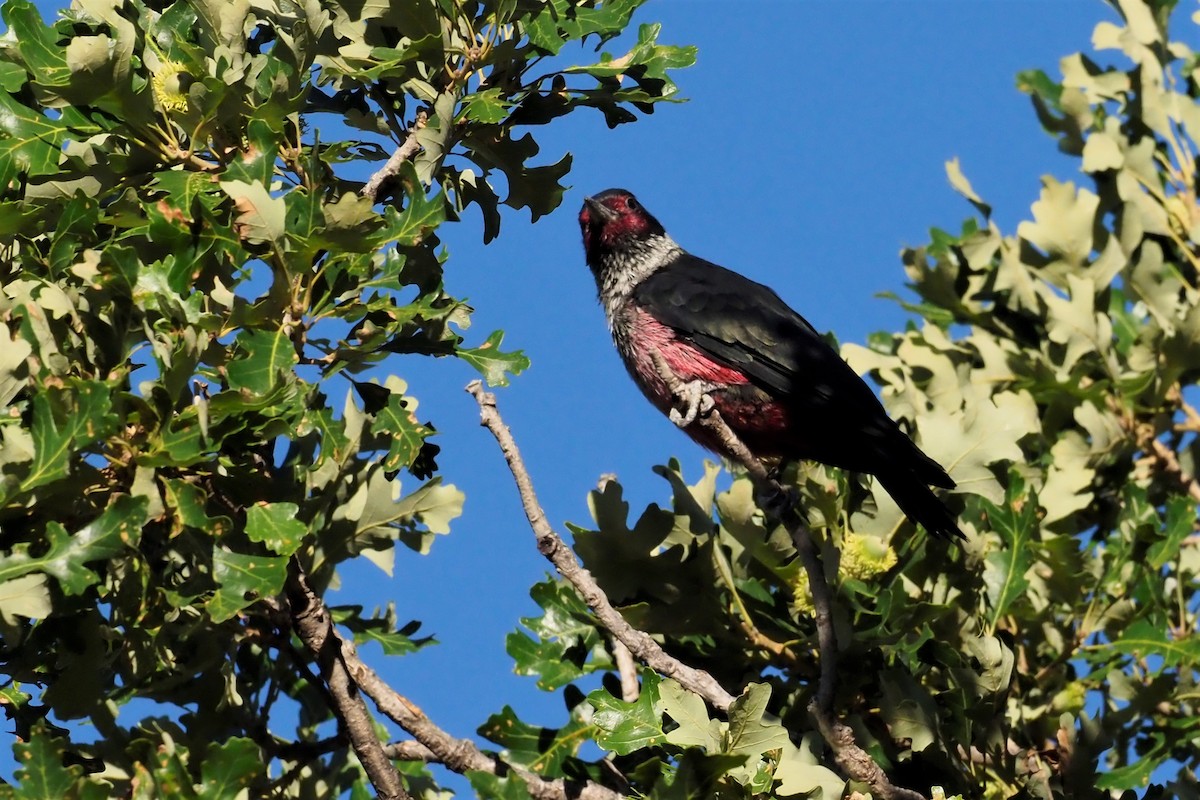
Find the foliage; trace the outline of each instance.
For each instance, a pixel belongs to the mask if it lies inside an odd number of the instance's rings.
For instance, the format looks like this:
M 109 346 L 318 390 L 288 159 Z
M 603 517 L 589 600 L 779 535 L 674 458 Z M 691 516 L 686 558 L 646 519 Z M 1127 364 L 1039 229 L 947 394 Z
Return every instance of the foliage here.
M 460 513 L 463 494 L 437 476 L 435 426 L 401 379 L 371 380 L 364 372 L 407 356 L 455 356 L 500 385 L 529 363 L 523 353 L 503 350 L 501 332 L 467 340 L 471 309 L 446 288 L 438 227 L 471 212 L 482 214 L 485 240 L 499 234 L 501 203 L 539 218 L 559 205 L 571 156 L 545 161 L 529 128 L 582 108 L 597 108 L 612 126 L 675 96 L 668 70 L 692 63 L 693 50 L 657 44 L 658 27 L 643 25 L 628 53 L 573 67 L 556 55 L 568 45 L 600 48 L 624 31 L 641 0 L 606 2 L 498 0 L 375 2 L 79 0 L 48 26 L 28 0 L 7 0 L 2 13 L 8 32 L 0 42 L 0 404 L 0 631 L 7 682 L 0 700 L 21 739 L 22 784 L 3 796 L 304 797 L 367 791 L 363 770 L 335 731 L 328 702 L 307 653 L 290 632 L 281 593 L 293 562 L 319 591 L 336 582 L 339 563 L 362 554 L 388 570 L 397 542 L 424 553 Z M 389 609 L 368 614 L 356 607 L 332 609 L 335 621 L 359 641 L 379 641 L 387 654 L 402 654 L 428 643 Z M 411 134 L 421 146 L 376 199 L 360 195 L 364 178 Z M 60 724 L 87 721 L 97 741 L 70 739 Z M 406 768 L 411 787 L 435 786 L 422 769 Z
M 68 18 L 46 28 L 25 0 L 8 0 L 0 73 L 0 227 L 5 233 L 0 397 L 10 410 L 0 427 L 0 617 L 8 682 L 0 698 L 23 739 L 16 797 L 368 796 L 363 767 L 329 727 L 329 699 L 282 611 L 281 588 L 298 564 L 320 591 L 345 560 L 362 554 L 387 569 L 397 541 L 424 553 L 458 514 L 463 496 L 436 475 L 435 431 L 402 381 L 368 381 L 362 373 L 397 354 L 458 356 L 498 383 L 527 363 L 493 334 L 471 348 L 462 337 L 471 309 L 446 291 L 436 228 L 476 206 L 494 238 L 500 201 L 538 217 L 558 205 L 569 161 L 537 166 L 534 137 L 513 132 L 589 106 L 617 125 L 675 93 L 666 70 L 691 63 L 691 51 L 657 45 L 657 27 L 644 25 L 627 55 L 565 68 L 555 58 L 569 42 L 606 42 L 625 29 L 638 2 L 215 3 L 78 2 Z M 1046 178 L 1030 219 L 1006 236 L 954 161 L 947 175 L 978 215 L 902 256 L 916 299 L 908 329 L 843 348 L 848 361 L 877 380 L 889 409 L 960 484 L 949 498 L 969 539 L 962 545 L 925 538 L 871 482 L 809 463 L 789 469 L 836 589 L 834 620 L 841 652 L 835 710 L 892 780 L 929 796 L 1107 798 L 1135 788 L 1152 797 L 1200 798 L 1198 457 L 1200 350 L 1200 221 L 1196 156 L 1200 130 L 1200 59 L 1175 36 L 1170 0 L 1113 0 L 1123 22 L 1097 25 L 1094 54 L 1064 58 L 1061 81 L 1035 70 L 1018 78 L 1045 127 L 1081 166 L 1087 187 Z M 594 525 L 574 528 L 576 551 L 626 619 L 738 696 L 725 714 L 672 679 L 642 668 L 636 696 L 617 684 L 620 655 L 573 585 L 550 578 L 531 592 L 542 611 L 507 639 L 517 670 L 565 698 L 569 719 L 550 729 L 502 708 L 479 728 L 508 769 L 466 772 L 480 797 L 526 798 L 528 774 L 650 797 L 837 797 L 866 788 L 848 783 L 807 710 L 819 674 L 812 600 L 791 539 L 739 476 L 723 488 L 713 464 L 692 484 L 676 462 L 659 470 L 671 500 L 633 517 L 616 481 L 590 495 Z M 383 210 L 355 192 L 351 162 L 386 158 L 380 139 L 411 130 L 422 148 L 391 185 Z M 399 656 L 430 643 L 394 613 L 332 608 L 340 628 Z M 440 792 L 421 763 L 402 767 L 413 794 Z M 187 710 L 132 721 L 136 698 Z M 74 741 L 56 722 L 84 719 L 98 741 Z M 337 408 L 326 397 L 343 377 L 349 388 Z M 363 134 L 343 138 L 330 113 Z

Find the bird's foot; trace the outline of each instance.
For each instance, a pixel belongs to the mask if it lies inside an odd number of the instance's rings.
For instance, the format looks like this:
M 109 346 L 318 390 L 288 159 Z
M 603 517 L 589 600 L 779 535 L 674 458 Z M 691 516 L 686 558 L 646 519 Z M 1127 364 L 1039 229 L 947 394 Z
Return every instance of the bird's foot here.
M 683 405 L 683 410 L 673 407 L 668 411 L 669 420 L 680 428 L 684 428 L 693 423 L 699 416 L 708 414 L 714 408 L 714 401 L 707 392 L 707 386 L 699 380 L 694 380 L 675 387 L 675 394 L 677 398 Z

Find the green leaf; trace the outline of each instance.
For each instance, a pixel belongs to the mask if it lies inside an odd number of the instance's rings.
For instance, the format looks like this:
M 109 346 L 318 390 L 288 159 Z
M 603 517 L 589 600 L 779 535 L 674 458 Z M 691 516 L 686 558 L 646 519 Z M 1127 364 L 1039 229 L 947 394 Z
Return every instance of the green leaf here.
M 51 615 L 53 607 L 46 574 L 32 573 L 0 582 L 0 617 L 7 626 L 14 626 L 18 624 L 18 617 L 33 619 L 45 619 Z
M 1025 436 L 1041 429 L 1036 403 L 1030 393 L 1005 391 L 971 404 L 962 411 L 953 411 L 940 405 L 916 415 L 920 446 L 929 456 L 942 465 L 956 482 L 959 491 L 977 494 L 995 503 L 1000 503 L 1004 493 L 991 468 L 994 464 L 1007 462 L 1017 464 L 1023 463 L 1025 456 L 1017 442 Z
M 1041 198 L 1031 206 L 1035 221 L 1024 221 L 1018 227 L 1018 236 L 1030 242 L 1052 258 L 1061 258 L 1078 268 L 1085 263 L 1093 250 L 1093 223 L 1100 199 L 1088 189 L 1077 189 L 1073 183 L 1060 183 L 1050 176 L 1044 176 Z
M 146 517 L 147 501 L 145 497 L 119 496 L 93 521 L 72 533 L 59 523 L 52 521 L 46 525 L 47 548 L 41 556 L 29 556 L 29 545 L 22 545 L 0 559 L 0 584 L 34 572 L 42 572 L 55 578 L 67 595 L 77 595 L 98 581 L 99 577 L 84 565 L 98 561 L 109 561 L 125 554 L 137 546 Z
M 999 536 L 1002 549 L 988 553 L 983 577 L 991 610 L 988 631 L 993 631 L 1014 602 L 1023 596 L 1029 587 L 1029 581 L 1026 575 L 1033 562 L 1033 535 L 1037 528 L 1037 499 L 1033 492 L 1025 493 L 1023 481 L 1015 471 L 1010 474 L 1008 490 L 1003 506 L 998 506 L 985 499 L 980 499 L 990 527 Z
M 489 386 L 508 386 L 508 374 L 517 375 L 529 367 L 530 361 L 521 350 L 506 353 L 499 350 L 504 335 L 502 331 L 494 331 L 483 344 L 475 348 L 457 348 L 456 355 L 479 371 Z
M 659 712 L 667 714 L 677 726 L 665 734 L 667 741 L 677 746 L 686 747 L 699 746 L 708 754 L 720 752 L 722 747 L 721 735 L 723 727 L 719 721 L 710 719 L 705 701 L 694 693 L 684 688 L 673 679 L 664 679 L 659 687 L 660 699 Z
M 244 356 L 227 364 L 227 370 L 230 388 L 243 389 L 260 396 L 265 395 L 278 384 L 284 372 L 291 376 L 293 369 L 299 360 L 294 345 L 284 330 L 267 331 L 246 329 L 237 338 L 238 347 Z
M 963 641 L 963 647 L 973 666 L 970 670 L 965 670 L 959 675 L 964 685 L 970 687 L 978 697 L 994 696 L 1008 689 L 1013 679 L 1013 673 L 1016 660 L 1013 651 L 997 636 L 968 636 Z
M 532 167 L 525 165 L 519 170 L 506 170 L 509 192 L 503 203 L 515 209 L 528 208 L 533 222 L 556 209 L 561 203 L 566 187 L 561 184 L 561 180 L 570 172 L 573 161 L 571 154 L 565 154 L 557 163 Z
M 75 381 L 62 388 L 46 388 L 33 396 L 34 409 L 32 431 L 34 450 L 33 462 L 21 485 L 22 491 L 26 492 L 67 476 L 77 457 L 77 451 L 88 448 L 105 437 L 116 427 L 117 419 L 112 412 L 111 389 L 100 381 Z
M 465 119 L 484 124 L 501 123 L 508 115 L 510 110 L 514 104 L 510 101 L 505 100 L 502 95 L 504 90 L 500 87 L 496 87 L 469 95 L 461 113 Z
M 766 684 L 750 683 L 730 706 L 728 740 L 725 749 L 728 753 L 757 755 L 779 748 L 789 741 L 787 732 L 774 716 L 767 720 L 767 705 L 771 695 L 771 687 Z
M 282 241 L 286 231 L 286 201 L 281 197 L 272 197 L 266 187 L 260 183 L 251 183 L 239 180 L 222 180 L 219 184 L 234 202 L 234 206 L 237 213 L 236 228 L 241 238 L 250 243 L 263 243 L 277 245 L 282 250 Z
M 26 70 L 19 65 L 9 62 L 0 62 L 0 89 L 10 94 L 16 94 L 26 82 L 27 76 Z
M 408 202 L 401 213 L 389 205 L 384 212 L 384 227 L 372 238 L 373 247 L 382 248 L 391 245 L 414 246 L 422 242 L 445 220 L 446 208 L 445 198 L 441 195 L 427 196 L 411 162 L 406 162 L 397 178 L 406 186 Z
M 292 503 L 261 503 L 250 507 L 247 511 L 245 531 L 248 537 L 253 541 L 262 543 L 278 555 L 290 555 L 296 551 L 302 543 L 308 531 L 307 525 L 297 517 L 298 506 Z
M 358 485 L 352 496 L 335 511 L 333 521 L 348 521 L 354 524 L 345 547 L 353 554 L 371 550 L 388 549 L 398 539 L 419 552 L 426 553 L 431 545 L 433 536 L 448 534 L 450 521 L 461 515 L 465 495 L 453 485 L 442 485 L 440 478 L 435 478 L 403 498 L 399 498 L 400 486 L 398 481 L 390 480 L 381 465 L 376 465 Z M 390 568 L 377 561 L 386 572 Z M 425 527 L 424 531 L 419 528 L 422 523 Z
M 506 651 L 514 660 L 514 670 L 519 674 L 537 676 L 538 687 L 545 691 L 553 691 L 586 674 L 597 670 L 610 669 L 612 665 L 603 646 L 603 639 L 589 610 L 574 588 L 564 581 L 547 580 L 534 585 L 529 594 L 544 612 L 540 617 L 523 617 L 521 621 L 537 638 L 532 638 L 520 631 L 510 633 L 506 639 Z
M 551 0 L 551 2 L 532 4 L 537 9 L 524 24 L 524 29 L 532 44 L 552 55 L 557 54 L 565 43 L 596 35 L 602 44 L 624 29 L 635 10 L 644 0 L 611 0 L 594 9 L 565 0 Z
M 925 687 L 906 673 L 899 671 L 891 671 L 880 676 L 880 684 L 883 691 L 883 701 L 881 711 L 893 739 L 899 741 L 907 739 L 912 752 L 922 752 L 934 744 L 939 726 L 937 706 Z
M 1153 671 L 1159 672 L 1163 669 L 1179 667 L 1200 662 L 1200 637 L 1193 632 L 1177 637 L 1169 636 L 1166 631 L 1146 620 L 1142 619 L 1135 622 L 1123 631 L 1120 636 L 1109 645 L 1113 651 L 1142 658 L 1157 656 L 1162 660 Z
M 510 773 L 504 777 L 485 772 L 473 771 L 467 771 L 465 774 L 477 796 L 486 800 L 531 800 L 531 796 L 522 779 L 515 774 Z
M 628 702 L 615 698 L 604 689 L 599 689 L 586 696 L 594 711 L 591 721 L 595 729 L 594 739 L 600 747 L 624 755 L 665 741 L 660 716 L 656 709 L 659 704 L 658 688 L 659 678 L 653 671 L 643 670 L 640 695 L 635 702 Z
M 984 202 L 975 192 L 970 183 L 961 170 L 961 165 L 957 157 L 946 162 L 945 167 L 947 176 L 952 186 L 957 192 L 974 205 L 979 212 L 986 218 L 991 216 L 991 206 Z
M 552 729 L 529 724 L 520 720 L 513 709 L 506 705 L 500 713 L 491 715 L 485 723 L 478 729 L 478 733 L 506 750 L 505 761 L 523 766 L 539 775 L 554 777 L 561 775 L 564 762 L 578 754 L 579 749 L 591 733 L 589 725 L 573 718 L 564 728 Z
M 258 599 L 277 595 L 281 590 L 287 574 L 288 557 L 251 556 L 234 553 L 220 546 L 215 546 L 213 552 L 213 576 L 218 588 L 207 604 L 209 614 L 214 622 L 222 622 L 235 616 L 243 609 L 255 603 Z
M 26 68 L 37 82 L 45 87 L 64 86 L 70 82 L 71 71 L 67 63 L 65 50 L 59 43 L 59 38 L 55 31 L 44 24 L 35 6 L 25 0 L 9 0 L 3 7 L 3 17 L 18 43 L 17 49 Z
M 803 738 L 799 748 L 788 741 L 783 747 L 774 776 L 778 784 L 775 794 L 785 797 L 803 795 L 814 800 L 838 800 L 843 797 L 846 784 L 835 772 L 821 764 L 818 755 L 824 745 L 816 734 L 808 733 Z
M 1177 559 L 1183 542 L 1194 531 L 1196 522 L 1196 503 L 1189 497 L 1177 497 L 1169 498 L 1166 505 L 1165 522 L 1162 539 L 1151 544 L 1147 551 L 1147 561 L 1154 570 L 1160 570 L 1164 565 Z
M 212 743 L 207 746 L 201 766 L 201 779 L 197 796 L 198 800 L 224 800 L 240 796 L 263 771 L 264 757 L 258 746 L 250 739 L 234 737 L 220 744 Z
M 378 610 L 370 617 L 362 617 L 362 606 L 338 606 L 329 608 L 333 620 L 352 632 L 356 643 L 361 645 L 370 642 L 376 642 L 380 644 L 385 654 L 389 656 L 398 656 L 410 654 L 437 642 L 432 636 L 416 638 L 412 636 L 420 627 L 420 622 L 412 621 L 398 628 L 394 603 L 389 603 L 383 617 L 378 616 Z
M 399 392 L 394 391 L 389 394 L 387 405 L 375 413 L 371 426 L 371 432 L 378 435 L 386 436 L 390 441 L 388 453 L 383 462 L 386 469 L 392 471 L 411 466 L 417 457 L 426 438 L 434 433 L 433 429 L 418 422 L 415 413 L 417 402 L 414 398 L 408 397 Z
M 588 500 L 598 530 L 590 531 L 568 524 L 574 537 L 576 552 L 613 602 L 622 603 L 635 596 L 643 587 L 652 585 L 662 577 L 655 567 L 665 572 L 677 571 L 681 559 L 678 552 L 657 554 L 651 564 L 649 557 L 664 541 L 675 525 L 672 512 L 654 506 L 647 508 L 631 530 L 628 525 L 629 503 L 623 499 L 623 488 L 617 480 L 606 481 L 600 489 L 589 493 Z
M 1104 790 L 1138 790 L 1146 788 L 1153 774 L 1170 756 L 1170 752 L 1151 753 L 1125 766 L 1111 769 L 1097 774 L 1095 780 L 1096 789 Z M 1161 742 L 1163 738 L 1161 734 L 1152 734 Z
M 64 749 L 57 739 L 51 737 L 40 724 L 27 743 L 17 742 L 13 747 L 15 758 L 20 767 L 16 773 L 19 780 L 18 788 L 12 797 L 22 800 L 59 800 L 70 796 L 83 769 L 79 766 L 63 767 Z

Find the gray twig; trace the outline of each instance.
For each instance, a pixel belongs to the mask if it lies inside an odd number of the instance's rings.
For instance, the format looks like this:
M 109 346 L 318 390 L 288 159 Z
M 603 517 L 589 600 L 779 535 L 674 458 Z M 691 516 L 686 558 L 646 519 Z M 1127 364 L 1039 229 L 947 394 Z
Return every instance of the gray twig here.
M 691 691 L 699 695 L 717 709 L 727 711 L 734 698 L 711 674 L 687 665 L 665 652 L 659 644 L 648 635 L 629 624 L 613 606 L 590 572 L 580 565 L 571 550 L 549 524 L 537 499 L 531 480 L 509 428 L 504 423 L 498 412 L 494 394 L 484 391 L 480 381 L 474 381 L 466 388 L 475 398 L 481 410 L 481 424 L 489 430 L 496 439 L 513 475 L 527 519 L 536 537 L 538 549 L 577 590 L 602 626 L 630 650 L 636 658 L 659 673 L 672 678 Z
M 836 718 L 833 709 L 839 651 L 832 616 L 833 597 L 812 532 L 792 510 L 785 522 L 808 578 L 812 594 L 820 657 L 818 690 L 809 707 L 826 742 L 834 752 L 836 761 L 851 778 L 871 785 L 873 794 L 885 800 L 925 800 L 922 794 L 894 785 L 872 757 L 855 742 L 852 730 Z M 726 424 L 710 399 L 707 410 L 699 413 L 694 423 L 703 426 L 713 433 L 726 452 L 743 466 L 760 491 L 784 498 L 790 494 Z M 659 357 L 656 362 L 660 376 L 689 411 L 698 404 L 687 383 L 681 382 Z
M 399 773 L 389 759 L 422 761 L 439 763 L 458 773 L 478 771 L 496 775 L 517 774 L 534 800 L 625 800 L 625 796 L 596 783 L 569 784 L 563 779 L 547 780 L 523 768 L 501 762 L 497 757 L 486 754 L 469 740 L 455 738 L 432 722 L 416 705 L 397 692 L 361 659 L 353 642 L 337 632 L 323 600 L 311 590 L 299 565 L 294 561 L 288 583 L 288 594 L 296 632 L 317 658 L 324 678 L 337 707 L 335 711 L 381 800 L 412 800 L 402 787 Z M 375 734 L 371 717 L 359 690 L 372 699 L 379 711 L 402 727 L 416 740 L 383 745 Z
M 627 702 L 633 702 L 638 699 L 640 691 L 636 664 L 630 651 L 619 639 L 613 638 L 611 642 L 611 647 L 618 670 L 623 700 Z
M 625 796 L 593 782 L 569 785 L 563 779 L 547 780 L 523 768 L 502 762 L 495 757 L 484 753 L 471 740 L 455 738 L 432 722 L 419 707 L 397 692 L 358 656 L 354 643 L 334 631 L 341 644 L 341 656 L 355 682 L 374 702 L 379 710 L 415 738 L 416 742 L 390 746 L 388 751 L 397 753 L 396 757 L 439 762 L 457 773 L 476 771 L 502 775 L 510 771 L 519 775 L 530 795 L 538 800 L 624 800 Z
M 382 168 L 374 173 L 360 191 L 360 194 L 373 202 L 377 200 L 380 192 L 387 181 L 399 174 L 403 164 L 414 157 L 421 148 L 415 132 L 424 127 L 426 112 L 422 111 L 418 113 L 416 123 L 406 132 L 405 138 L 396 149 Z
M 316 660 L 334 706 L 333 711 L 381 800 L 411 800 L 411 796 L 405 791 L 400 774 L 384 752 L 383 745 L 375 733 L 374 721 L 350 675 L 347 664 L 341 655 L 332 621 L 325 605 L 311 588 L 297 562 L 293 559 L 287 585 L 287 591 L 293 628 Z

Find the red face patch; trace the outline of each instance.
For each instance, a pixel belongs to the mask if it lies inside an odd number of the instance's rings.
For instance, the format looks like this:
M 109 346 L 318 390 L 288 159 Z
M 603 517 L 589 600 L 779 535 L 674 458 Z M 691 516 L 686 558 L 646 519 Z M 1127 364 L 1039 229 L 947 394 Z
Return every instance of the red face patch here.
M 624 238 L 639 238 L 649 227 L 649 222 L 640 204 L 631 196 L 618 195 L 604 199 L 603 206 L 616 213 L 613 218 L 603 221 L 600 239 L 604 244 L 611 245 Z

